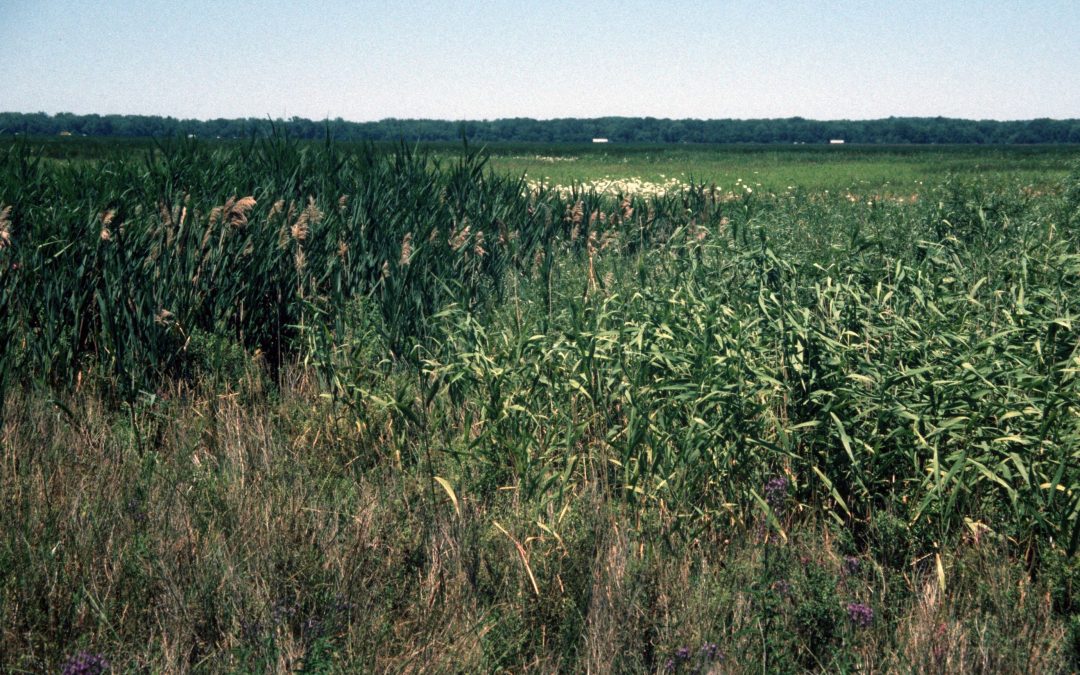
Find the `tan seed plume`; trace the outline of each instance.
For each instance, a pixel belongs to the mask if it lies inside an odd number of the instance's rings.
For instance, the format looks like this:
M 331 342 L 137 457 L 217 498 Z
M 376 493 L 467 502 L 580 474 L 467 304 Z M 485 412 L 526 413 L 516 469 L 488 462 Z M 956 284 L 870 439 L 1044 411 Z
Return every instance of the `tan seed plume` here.
M 163 326 L 168 326 L 175 322 L 175 318 L 172 312 L 164 308 L 162 308 L 156 315 L 154 320 L 156 324 Z
M 10 217 L 11 211 L 11 206 L 5 206 L 0 211 L 0 250 L 11 245 L 11 221 Z
M 412 245 L 412 233 L 410 232 L 405 235 L 402 243 L 400 259 L 399 260 L 399 266 L 407 266 L 410 264 L 413 250 Z
M 453 233 L 449 242 L 452 250 L 457 251 L 463 247 L 469 238 L 471 231 L 471 225 L 468 224 L 466 219 L 466 224 L 460 231 L 455 234 Z
M 324 214 L 317 206 L 313 197 L 309 197 L 309 204 L 304 209 L 297 220 L 290 229 L 293 239 L 300 241 L 306 240 L 310 233 L 311 225 L 317 225 L 322 219 Z
M 234 227 L 241 227 L 248 223 L 248 214 L 257 202 L 253 196 L 247 196 L 236 201 L 228 211 L 226 217 L 229 223 Z

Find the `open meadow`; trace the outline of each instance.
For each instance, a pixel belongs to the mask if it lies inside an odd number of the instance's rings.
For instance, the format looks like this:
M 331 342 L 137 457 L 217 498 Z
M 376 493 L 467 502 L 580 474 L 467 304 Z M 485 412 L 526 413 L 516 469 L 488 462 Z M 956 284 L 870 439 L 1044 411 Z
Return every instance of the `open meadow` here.
M 1080 147 L 369 146 L 271 138 L 244 142 L 52 140 L 0 143 L 0 672 L 153 672 L 1076 672 L 1080 665 Z

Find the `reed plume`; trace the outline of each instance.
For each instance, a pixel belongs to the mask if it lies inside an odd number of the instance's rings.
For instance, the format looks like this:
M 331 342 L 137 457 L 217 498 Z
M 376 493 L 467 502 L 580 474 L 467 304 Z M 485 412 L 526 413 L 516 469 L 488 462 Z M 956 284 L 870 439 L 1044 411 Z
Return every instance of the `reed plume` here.
M 413 251 L 412 244 L 412 232 L 406 233 L 402 242 L 401 253 L 399 260 L 399 266 L 407 266 L 410 264 Z
M 0 211 L 0 250 L 11 245 L 11 221 L 10 217 L 11 211 L 11 206 L 5 206 Z
M 308 206 L 304 208 L 296 222 L 292 226 L 290 230 L 293 240 L 302 241 L 306 240 L 310 233 L 311 226 L 316 225 L 322 221 L 324 213 L 317 206 L 313 197 L 309 197 L 309 201 Z M 293 210 L 290 206 L 290 212 Z
M 248 196 L 237 200 L 227 212 L 226 219 L 232 227 L 241 227 L 247 224 L 249 211 L 256 205 L 256 199 L 252 196 Z
M 452 250 L 457 251 L 463 247 L 469 238 L 471 231 L 471 227 L 466 218 L 464 227 L 455 234 L 452 233 L 449 243 Z
M 473 249 L 474 254 L 482 258 L 487 252 L 484 247 L 485 239 L 485 233 L 481 230 L 476 233 L 475 237 L 475 241 Z

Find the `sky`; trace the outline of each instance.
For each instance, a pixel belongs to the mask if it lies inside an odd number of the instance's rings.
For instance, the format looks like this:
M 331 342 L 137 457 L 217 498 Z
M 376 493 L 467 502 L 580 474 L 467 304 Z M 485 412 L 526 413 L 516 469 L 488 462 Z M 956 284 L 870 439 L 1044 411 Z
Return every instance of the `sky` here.
M 1001 120 L 1080 117 L 1080 0 L 832 0 L 596 1 L 433 0 L 285 2 L 117 0 L 0 0 L 0 111 L 167 115 L 180 118 L 293 117 L 363 121 L 396 118 L 468 119 L 639 116 L 700 119 L 802 117 L 813 119 L 872 119 L 893 116 L 937 116 Z

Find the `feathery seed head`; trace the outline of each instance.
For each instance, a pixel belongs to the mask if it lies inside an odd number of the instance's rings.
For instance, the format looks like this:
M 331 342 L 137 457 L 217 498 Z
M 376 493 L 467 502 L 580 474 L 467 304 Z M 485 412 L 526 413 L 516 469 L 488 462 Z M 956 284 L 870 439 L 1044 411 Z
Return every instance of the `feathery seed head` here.
M 157 325 L 168 326 L 175 323 L 175 318 L 172 312 L 164 308 L 162 308 L 155 316 L 154 320 Z
M 401 254 L 399 260 L 399 266 L 408 266 L 410 263 L 413 249 L 412 248 L 412 233 L 408 232 L 404 237 L 401 248 Z
M 227 212 L 226 218 L 232 227 L 241 227 L 248 222 L 248 212 L 256 205 L 256 201 L 253 196 L 247 196 L 235 201 Z
M 452 233 L 451 238 L 449 242 L 452 250 L 457 251 L 463 247 L 469 238 L 471 231 L 471 227 L 466 220 L 463 228 L 455 234 Z
M 473 249 L 474 254 L 482 258 L 487 252 L 484 248 L 485 238 L 484 232 L 481 230 L 475 234 L 475 241 Z
M 0 209 L 0 250 L 11 245 L 11 221 L 10 217 L 11 211 L 11 206 L 7 206 Z

